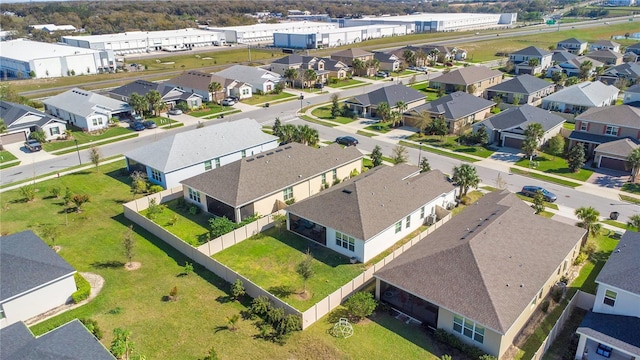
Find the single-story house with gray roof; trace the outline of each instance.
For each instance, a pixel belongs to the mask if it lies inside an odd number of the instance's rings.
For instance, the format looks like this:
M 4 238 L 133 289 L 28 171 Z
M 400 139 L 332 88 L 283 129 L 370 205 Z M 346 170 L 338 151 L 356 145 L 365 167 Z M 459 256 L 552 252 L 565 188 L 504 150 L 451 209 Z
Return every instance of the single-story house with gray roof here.
M 417 127 L 422 120 L 425 114 L 429 114 L 432 119 L 443 117 L 447 122 L 449 129 L 449 133 L 453 134 L 477 121 L 483 120 L 490 115 L 491 108 L 496 104 L 492 101 L 463 92 L 459 91 L 442 97 L 409 110 L 404 113 L 404 120 L 406 125 Z
M 128 102 L 133 93 L 144 96 L 152 90 L 158 91 L 161 96 L 162 101 L 170 108 L 181 102 L 185 103 L 190 109 L 199 107 L 202 105 L 203 97 L 195 93 L 185 91 L 167 83 L 158 83 L 139 79 L 132 82 L 111 90 L 108 93 L 109 96 L 115 99 Z M 153 110 L 151 104 L 149 110 Z
M 546 97 L 542 101 L 541 107 L 547 110 L 578 114 L 594 107 L 602 107 L 615 104 L 619 91 L 615 86 L 610 85 L 606 85 L 598 81 L 592 82 L 584 82 L 569 86 Z
M 369 261 L 424 224 L 433 224 L 436 220 L 436 206 L 447 208 L 455 202 L 456 189 L 438 169 L 425 173 L 419 173 L 419 168 L 405 164 L 390 167 L 384 166 L 377 167 L 309 198 L 286 207 L 289 230 L 360 262 Z
M 484 99 L 492 100 L 496 97 L 500 97 L 505 103 L 515 104 L 517 99 L 518 105 L 528 104 L 536 106 L 541 103 L 541 99 L 555 92 L 555 85 L 539 78 L 528 74 L 524 74 L 502 82 L 486 89 L 484 93 Z
M 362 172 L 362 154 L 354 147 L 342 148 L 338 143 L 316 149 L 299 143 L 290 143 L 256 155 L 246 157 L 204 173 L 182 181 L 185 200 L 216 216 L 224 216 L 237 223 L 255 214 L 266 215 L 282 209 L 287 205 L 307 198 L 330 186 L 350 177 L 353 171 Z
M 628 85 L 633 85 L 640 82 L 640 63 L 623 63 L 623 64 L 611 67 L 604 71 L 602 75 L 598 76 L 598 80 L 605 83 L 613 85 L 620 84 L 623 79 Z
M 65 135 L 66 125 L 64 121 L 33 108 L 25 105 L 9 102 L 4 100 L 0 100 L 0 113 L 6 127 L 6 132 L 0 135 L 0 144 L 10 144 L 25 141 L 33 131 L 42 130 L 45 135 L 47 140 L 54 140 Z
M 30 230 L 0 237 L 0 299 L 0 328 L 19 322 L 24 321 L 67 303 L 77 289 L 74 277 L 76 270 Z
M 125 153 L 127 168 L 130 172 L 135 171 L 141 171 L 147 174 L 149 181 L 166 189 L 180 186 L 180 181 L 235 161 L 245 157 L 271 150 L 278 146 L 278 137 L 263 132 L 260 125 L 255 120 L 246 118 L 239 120 L 215 124 L 172 135 Z
M 184 73 L 165 82 L 172 85 L 182 90 L 200 95 L 206 102 L 215 101 L 219 101 L 228 96 L 237 96 L 240 100 L 252 97 L 252 85 L 244 82 L 208 73 L 192 70 Z M 213 93 L 208 90 L 211 83 L 217 83 L 221 85 L 221 89 L 218 93 Z
M 245 83 L 251 85 L 253 93 L 268 93 L 274 90 L 277 83 L 281 81 L 282 79 L 280 75 L 274 72 L 257 67 L 242 65 L 233 65 L 214 74 L 221 77 L 234 80 L 240 83 Z
M 517 107 L 508 109 L 481 122 L 477 123 L 472 126 L 474 132 L 477 132 L 480 128 L 484 127 L 489 137 L 489 144 L 496 143 L 500 146 L 516 148 L 520 148 L 525 137 L 524 132 L 528 125 L 533 123 L 537 123 L 541 124 L 544 130 L 544 134 L 540 142 L 541 145 L 560 132 L 566 119 L 560 116 L 530 105 L 524 105 Z
M 388 104 L 392 111 L 396 109 L 396 104 L 403 102 L 407 106 L 407 110 L 411 109 L 419 105 L 424 104 L 426 98 L 424 94 L 419 91 L 401 84 L 394 84 L 377 89 L 365 94 L 359 95 L 343 101 L 349 108 L 363 117 L 376 117 L 378 105 L 383 102 Z
M 636 107 L 640 107 L 640 83 L 637 84 L 628 88 L 624 93 L 623 104 L 632 106 Z
M 486 353 L 501 358 L 555 284 L 567 273 L 586 236 L 586 230 L 536 215 L 528 205 L 508 191 L 495 191 L 484 196 L 406 251 L 389 262 L 374 274 L 376 281 L 376 298 L 387 303 L 392 307 L 432 328 L 442 329 L 456 336 L 465 343 L 476 346 Z
M 622 359 L 640 359 L 640 261 L 640 233 L 632 231 L 626 231 L 597 277 L 596 282 L 598 286 L 592 310 L 583 319 L 576 332 L 580 337 L 574 359 L 583 359 L 586 354 L 591 359 L 597 358 Z

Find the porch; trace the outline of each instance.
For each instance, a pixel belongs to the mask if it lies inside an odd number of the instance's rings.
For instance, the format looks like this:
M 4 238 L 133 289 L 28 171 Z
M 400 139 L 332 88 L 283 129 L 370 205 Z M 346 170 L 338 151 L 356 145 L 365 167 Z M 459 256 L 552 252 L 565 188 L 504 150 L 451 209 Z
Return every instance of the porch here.
M 317 224 L 313 222 L 289 213 L 289 230 L 295 233 L 308 239 L 323 245 L 326 246 L 326 227 Z
M 584 351 L 581 360 L 626 360 L 633 359 L 633 356 L 616 349 L 610 347 L 597 341 L 590 339 L 588 339 L 585 344 Z
M 379 285 L 379 300 L 391 305 L 391 307 L 415 319 L 432 328 L 437 328 L 438 314 L 439 308 L 435 305 L 398 288 L 390 284 L 380 281 Z

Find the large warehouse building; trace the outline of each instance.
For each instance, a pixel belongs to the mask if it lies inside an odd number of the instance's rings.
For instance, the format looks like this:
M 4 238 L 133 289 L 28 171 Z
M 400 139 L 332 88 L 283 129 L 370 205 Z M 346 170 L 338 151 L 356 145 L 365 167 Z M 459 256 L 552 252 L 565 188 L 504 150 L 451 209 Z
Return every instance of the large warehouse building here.
M 141 32 L 139 31 L 113 34 L 82 36 L 63 36 L 61 41 L 72 46 L 91 49 L 108 50 L 112 50 L 117 55 L 131 54 L 165 50 L 166 51 L 173 51 L 188 50 L 195 47 L 199 47 L 219 45 L 224 42 L 224 36 L 219 32 L 188 28 L 187 29 L 158 31 Z
M 227 43 L 248 44 L 271 44 L 274 40 L 274 33 L 315 33 L 331 29 L 337 29 L 339 24 L 333 23 L 300 21 L 302 22 L 266 23 L 245 26 L 227 27 L 218 27 L 220 28 L 209 27 L 206 29 L 218 32 L 223 32 Z
M 289 33 L 273 33 L 273 43 L 275 47 L 306 49 L 327 48 L 356 43 L 370 39 L 394 36 L 406 35 L 406 26 L 402 25 L 368 25 L 324 30 L 317 32 Z
M 398 25 L 403 25 L 407 27 L 407 33 L 443 32 L 448 31 L 458 31 L 505 27 L 513 26 L 517 19 L 517 13 L 494 14 L 476 13 L 421 13 L 412 15 L 375 17 L 354 19 L 337 19 L 341 27 L 349 27 L 353 26 L 389 24 Z
M 2 78 L 43 78 L 91 74 L 114 71 L 116 66 L 114 52 L 102 50 L 83 49 L 71 46 L 39 42 L 22 39 L 13 40 L 0 42 L 0 71 Z

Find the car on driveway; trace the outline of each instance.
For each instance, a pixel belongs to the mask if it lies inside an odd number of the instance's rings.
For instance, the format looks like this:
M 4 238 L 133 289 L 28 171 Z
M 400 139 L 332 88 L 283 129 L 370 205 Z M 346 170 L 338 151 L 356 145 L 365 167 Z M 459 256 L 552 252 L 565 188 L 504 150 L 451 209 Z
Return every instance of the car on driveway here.
M 38 141 L 31 139 L 30 139 L 26 141 L 24 145 L 30 152 L 36 152 L 42 150 L 42 146 L 41 145 Z
M 226 98 L 222 100 L 221 103 L 224 106 L 231 106 L 235 105 L 236 101 L 232 98 Z
M 129 127 L 133 130 L 138 131 L 146 130 L 144 129 L 146 128 L 143 122 L 137 121 L 133 121 L 135 122 L 131 122 Z
M 536 194 L 537 192 L 541 192 L 543 196 L 545 201 L 550 202 L 554 202 L 558 199 L 556 195 L 541 187 L 537 186 L 524 186 L 521 191 L 522 194 L 526 196 L 531 197 L 533 198 Z
M 173 108 L 168 111 L 169 116 L 170 115 L 181 115 L 183 113 L 182 110 L 175 108 Z
M 383 71 L 378 71 L 376 74 L 377 77 L 380 77 L 385 78 L 389 76 L 389 74 L 387 72 Z
M 150 129 L 157 128 L 157 124 L 153 121 L 149 120 L 148 121 L 144 121 L 143 124 L 146 129 Z
M 355 138 L 351 136 L 344 136 L 336 138 L 335 142 L 342 145 L 349 146 L 355 146 L 358 144 L 358 140 Z

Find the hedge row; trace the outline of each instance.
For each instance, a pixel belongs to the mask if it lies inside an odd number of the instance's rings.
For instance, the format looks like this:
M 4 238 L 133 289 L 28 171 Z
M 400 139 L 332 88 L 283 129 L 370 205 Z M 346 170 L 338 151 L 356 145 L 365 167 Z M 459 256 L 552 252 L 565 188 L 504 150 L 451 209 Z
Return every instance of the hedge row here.
M 72 298 L 74 303 L 78 303 L 88 298 L 90 294 L 91 288 L 90 284 L 83 276 L 76 272 L 74 275 L 75 283 L 76 283 L 77 291 L 72 294 Z

